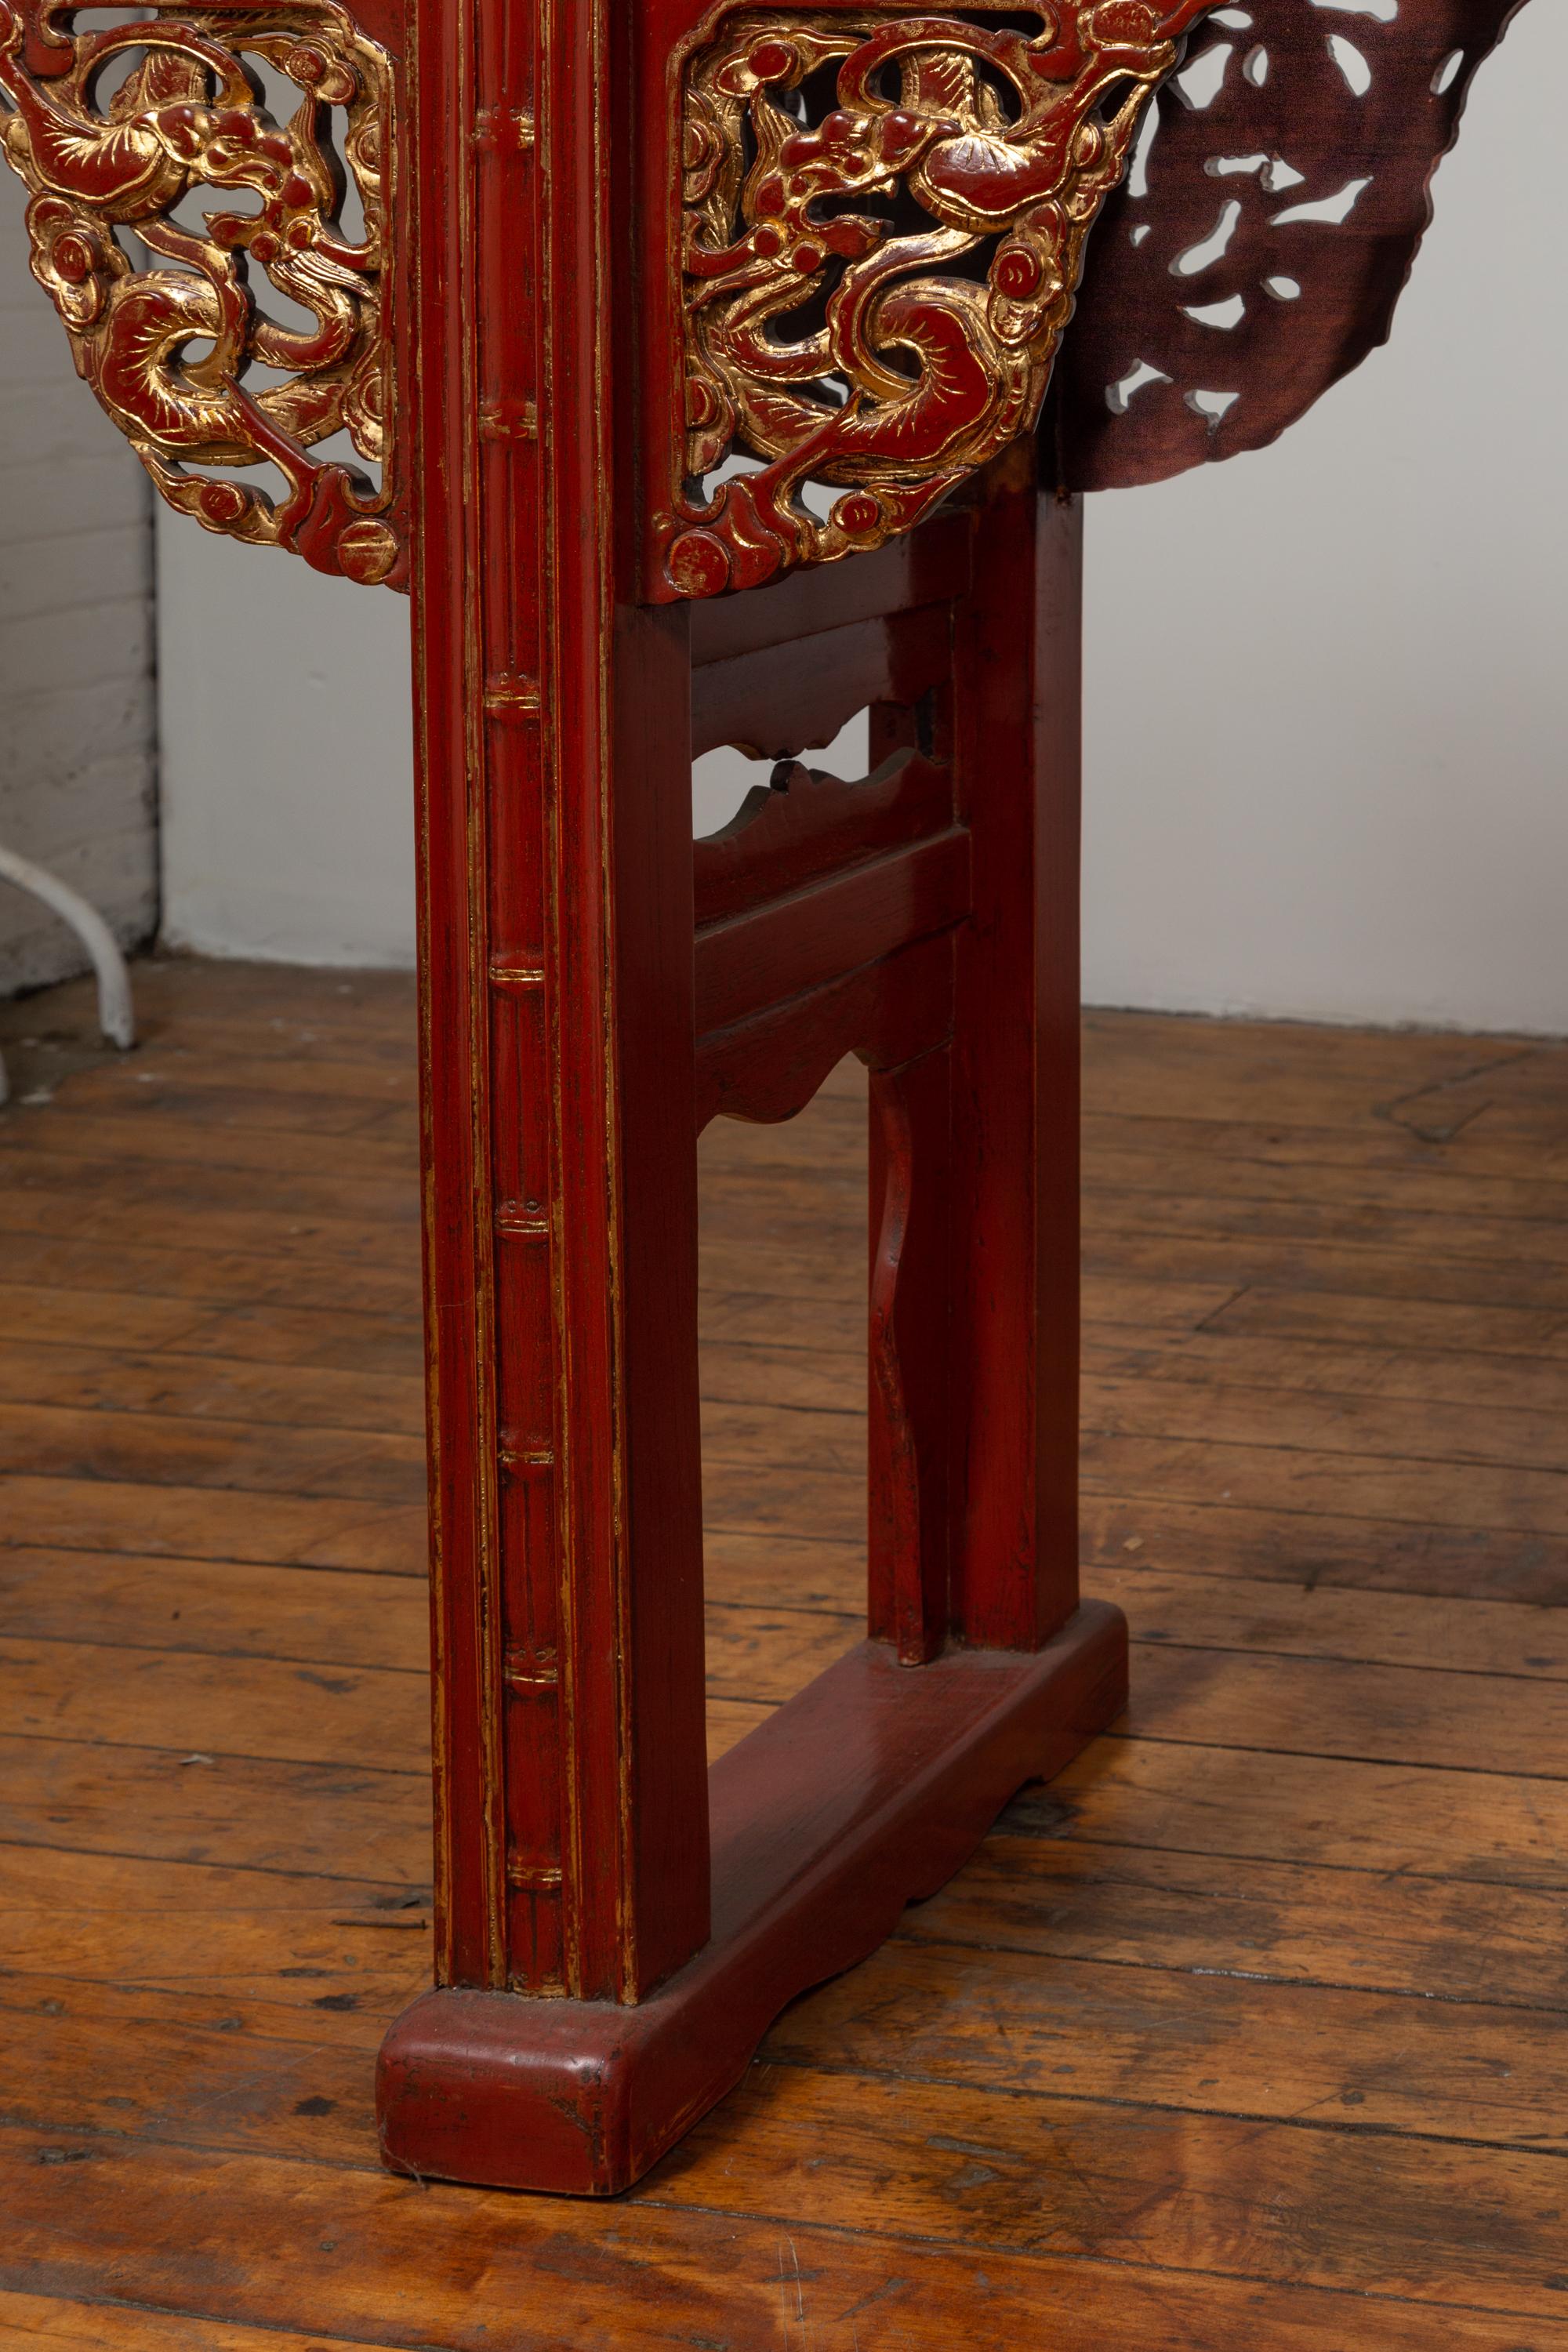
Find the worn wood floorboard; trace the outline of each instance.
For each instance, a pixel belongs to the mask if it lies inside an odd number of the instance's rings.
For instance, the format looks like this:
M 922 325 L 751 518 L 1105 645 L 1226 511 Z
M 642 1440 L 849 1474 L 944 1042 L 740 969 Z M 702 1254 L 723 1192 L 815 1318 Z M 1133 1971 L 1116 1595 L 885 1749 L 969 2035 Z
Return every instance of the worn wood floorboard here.
M 1568 2352 L 1568 1050 L 1546 1045 L 1096 1014 L 1087 1023 L 1085 1580 L 1129 1611 L 1137 1646 L 1131 1711 L 1053 1785 L 1018 1797 L 974 1863 L 865 1966 L 792 2008 L 743 2085 L 630 2198 L 610 2210 L 392 2182 L 374 2168 L 370 2066 L 384 2024 L 426 1979 L 430 1932 L 416 1151 L 408 981 L 163 961 L 138 972 L 146 1044 L 124 1062 L 97 1050 L 81 987 L 0 1009 L 17 1099 L 0 1122 L 0 2345 L 64 2352 Z M 704 1139 L 704 1419 L 712 1751 L 743 1734 L 856 1636 L 864 1565 L 863 1109 L 844 1072 L 800 1122 Z

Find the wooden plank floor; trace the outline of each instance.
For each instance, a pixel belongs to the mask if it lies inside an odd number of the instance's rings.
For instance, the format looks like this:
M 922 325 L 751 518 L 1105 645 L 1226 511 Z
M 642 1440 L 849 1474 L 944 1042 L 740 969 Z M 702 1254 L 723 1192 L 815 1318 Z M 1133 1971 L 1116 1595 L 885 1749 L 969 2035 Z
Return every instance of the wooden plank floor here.
M 0 1009 L 17 1101 L 0 1116 L 0 2345 L 132 2352 L 323 2352 L 341 2344 L 464 2352 L 1568 2352 L 1568 1050 L 1524 1043 L 1097 1016 L 1089 1028 L 1085 1557 L 1089 1585 L 1128 1607 L 1137 1638 L 1133 1712 L 1054 1787 L 1019 1799 L 975 1863 L 867 1965 L 791 2009 L 744 2086 L 630 2198 L 610 2209 L 392 2182 L 374 2166 L 370 2066 L 384 2024 L 426 1978 L 428 1939 L 419 1360 L 409 983 L 171 961 L 140 970 L 146 1045 L 123 1062 L 85 1047 L 81 988 Z M 787 1129 L 718 1129 L 706 1141 L 705 1384 L 714 1744 L 733 1738 L 852 1639 L 862 1550 L 861 1122 L 847 1078 Z

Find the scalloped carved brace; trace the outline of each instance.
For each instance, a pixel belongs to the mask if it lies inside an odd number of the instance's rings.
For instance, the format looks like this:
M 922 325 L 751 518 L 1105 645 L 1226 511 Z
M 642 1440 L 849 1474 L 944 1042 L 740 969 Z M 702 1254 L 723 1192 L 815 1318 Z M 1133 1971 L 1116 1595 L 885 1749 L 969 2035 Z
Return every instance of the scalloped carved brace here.
M 957 485 L 1037 423 L 1060 336 L 1072 313 L 1089 229 L 1123 172 L 1147 98 L 1177 64 L 1179 40 L 1213 0 L 1071 0 L 990 22 L 981 15 L 731 13 L 685 67 L 681 126 L 687 444 L 668 512 L 659 518 L 667 584 L 690 598 L 757 584 L 795 565 L 832 561 L 910 530 Z M 802 488 L 812 482 L 843 486 L 825 520 L 808 509 Z M 762 463 L 703 490 L 703 481 L 736 457 Z
M 0 0 L 0 142 L 27 190 L 33 270 L 64 320 L 78 371 L 132 444 L 166 501 L 216 532 L 292 550 L 320 570 L 371 584 L 405 585 L 408 559 L 393 474 L 391 357 L 384 307 L 393 89 L 388 59 L 331 0 L 282 0 L 237 15 L 154 1 L 157 14 L 144 21 L 81 29 L 91 10 L 77 6 L 63 31 L 57 0 Z M 360 456 L 387 469 L 379 492 L 358 468 L 311 456 L 312 448 L 345 429 Z M 300 101 L 284 123 L 264 105 L 258 65 L 296 87 Z M 254 467 L 268 460 L 284 478 L 282 499 L 213 470 Z M 256 273 L 293 307 L 299 324 L 270 317 L 257 299 Z M 205 232 L 178 216 L 194 190 L 231 199 L 205 213 Z M 343 226 L 342 173 L 351 177 L 363 210 L 363 236 Z M 252 391 L 242 381 L 258 365 L 276 379 Z M 334 110 L 341 120 L 341 167 L 330 140 Z M 150 267 L 132 257 L 132 238 L 152 257 Z

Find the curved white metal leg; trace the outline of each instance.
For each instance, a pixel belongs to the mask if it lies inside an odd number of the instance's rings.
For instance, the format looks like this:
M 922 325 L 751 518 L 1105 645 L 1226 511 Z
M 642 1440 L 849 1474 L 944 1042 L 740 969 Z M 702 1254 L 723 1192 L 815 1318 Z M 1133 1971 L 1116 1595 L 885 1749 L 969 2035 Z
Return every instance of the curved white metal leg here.
M 106 1040 L 127 1051 L 135 1044 L 134 1014 L 130 977 L 124 957 L 103 919 L 83 897 L 43 868 L 0 845 L 0 877 L 40 899 L 73 929 L 89 954 L 97 975 L 100 1026 Z M 9 1097 L 4 1065 L 0 1059 L 0 1105 Z

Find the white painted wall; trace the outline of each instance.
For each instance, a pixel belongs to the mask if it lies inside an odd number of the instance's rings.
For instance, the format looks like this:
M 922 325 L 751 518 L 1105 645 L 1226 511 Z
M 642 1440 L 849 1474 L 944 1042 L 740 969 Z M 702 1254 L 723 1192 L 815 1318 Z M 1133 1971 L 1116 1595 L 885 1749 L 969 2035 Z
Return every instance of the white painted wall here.
M 143 471 L 72 370 L 65 336 L 52 307 L 29 276 L 21 189 L 0 170 L 0 843 L 48 867 L 95 903 L 126 946 L 146 940 L 155 925 L 157 866 L 153 762 L 155 710 L 152 663 L 150 492 Z M 88 966 L 73 932 L 30 897 L 0 881 L 0 993 L 64 977 Z
M 317 574 L 295 557 L 210 536 L 160 506 L 158 528 L 165 940 L 200 952 L 299 962 L 370 966 L 411 964 L 414 952 L 413 804 L 407 599 Z
M 1568 466 L 1558 420 L 1567 357 L 1555 95 L 1568 77 L 1568 9 L 1536 0 L 1480 77 L 1458 151 L 1438 175 L 1436 219 L 1391 345 L 1272 450 L 1152 489 L 1099 498 L 1090 508 L 1086 988 L 1095 1003 L 1568 1031 L 1568 663 L 1560 648 L 1568 610 Z M 211 950 L 340 961 L 406 961 L 412 940 L 405 611 L 397 599 L 319 580 L 296 562 L 213 541 L 170 519 L 161 531 L 167 922 L 171 937 Z M 739 796 L 705 769 L 704 827 Z

